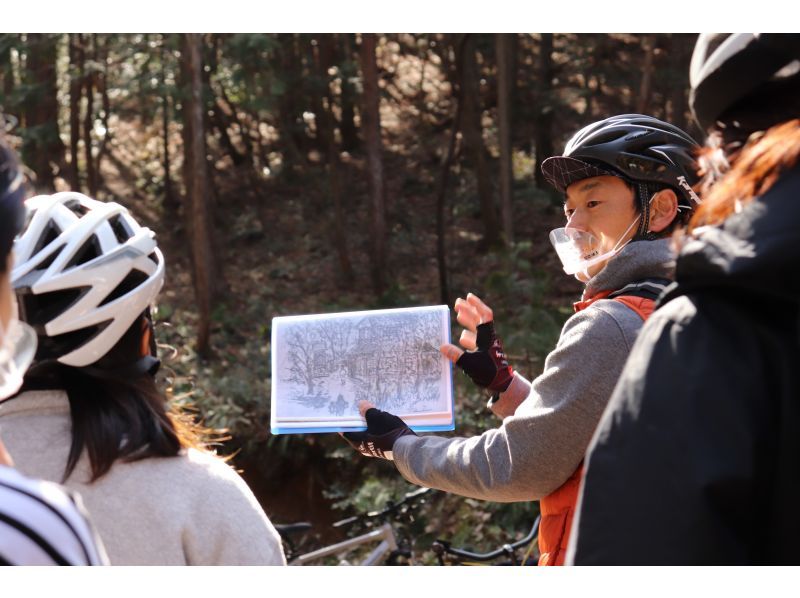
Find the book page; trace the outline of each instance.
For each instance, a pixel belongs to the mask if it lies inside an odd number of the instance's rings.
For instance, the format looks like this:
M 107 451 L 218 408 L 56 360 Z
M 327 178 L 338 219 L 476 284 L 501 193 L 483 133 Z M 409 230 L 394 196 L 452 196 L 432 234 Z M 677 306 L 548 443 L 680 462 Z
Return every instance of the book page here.
M 337 428 L 365 427 L 356 405 L 362 400 L 368 400 L 379 408 L 404 418 L 410 426 L 441 425 L 452 422 L 452 384 L 450 362 L 437 350 L 441 344 L 449 341 L 449 309 L 444 306 L 274 318 L 272 333 L 272 428 Z

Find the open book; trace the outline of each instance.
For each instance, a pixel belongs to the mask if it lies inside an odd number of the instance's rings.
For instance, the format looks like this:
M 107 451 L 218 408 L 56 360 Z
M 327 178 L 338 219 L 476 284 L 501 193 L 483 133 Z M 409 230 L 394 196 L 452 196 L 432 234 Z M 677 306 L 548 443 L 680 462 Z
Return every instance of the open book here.
M 450 341 L 450 319 L 448 306 L 425 307 L 297 316 L 277 317 L 272 319 L 272 347 L 271 430 L 273 434 L 351 431 L 365 430 L 367 425 L 357 409 L 358 401 L 365 399 L 382 409 L 400 417 L 415 431 L 443 431 L 455 429 L 451 362 L 438 351 L 440 345 Z

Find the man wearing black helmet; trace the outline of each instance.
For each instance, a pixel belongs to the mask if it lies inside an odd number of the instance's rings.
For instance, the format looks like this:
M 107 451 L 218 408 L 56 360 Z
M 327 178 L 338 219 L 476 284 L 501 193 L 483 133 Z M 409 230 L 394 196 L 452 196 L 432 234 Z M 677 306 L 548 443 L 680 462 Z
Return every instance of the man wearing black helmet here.
M 701 163 L 713 185 L 703 192 L 703 203 L 691 221 L 676 263 L 676 282 L 660 300 L 662 306 L 644 326 L 592 441 L 568 562 L 585 564 L 800 564 L 800 401 L 800 117 L 800 34 L 702 34 L 698 40 L 691 64 L 691 105 L 700 124 L 712 133 Z
M 681 129 L 644 115 L 620 115 L 589 125 L 577 133 L 567 145 L 563 156 L 548 159 L 541 165 L 548 180 L 565 195 L 566 226 L 551 232 L 551 240 L 567 272 L 587 284 L 581 301 L 575 304 L 576 313 L 566 323 L 555 348 L 547 357 L 542 374 L 531 383 L 513 371 L 494 332 L 492 311 L 473 294 L 456 301 L 459 322 L 466 328 L 461 340 L 468 353 L 451 344 L 441 347 L 442 352 L 492 395 L 491 409 L 503 418 L 503 425 L 472 438 L 417 437 L 401 420 L 366 403 L 361 406 L 369 429 L 364 433 L 344 435 L 358 451 L 371 456 L 393 459 L 402 475 L 411 482 L 467 496 L 499 502 L 541 500 L 540 564 L 562 564 L 586 449 L 644 318 L 651 314 L 654 299 L 670 280 L 672 256 L 667 237 L 675 225 L 686 217 L 695 203 L 692 153 L 697 145 Z

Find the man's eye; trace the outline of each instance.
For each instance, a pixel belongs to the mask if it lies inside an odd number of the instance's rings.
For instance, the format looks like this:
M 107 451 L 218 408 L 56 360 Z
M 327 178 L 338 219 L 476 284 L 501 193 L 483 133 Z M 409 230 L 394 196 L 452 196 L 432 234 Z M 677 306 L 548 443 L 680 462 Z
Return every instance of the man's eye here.
M 586 203 L 588 208 L 592 208 L 597 206 L 600 205 L 600 202 L 595 200 L 591 200 Z

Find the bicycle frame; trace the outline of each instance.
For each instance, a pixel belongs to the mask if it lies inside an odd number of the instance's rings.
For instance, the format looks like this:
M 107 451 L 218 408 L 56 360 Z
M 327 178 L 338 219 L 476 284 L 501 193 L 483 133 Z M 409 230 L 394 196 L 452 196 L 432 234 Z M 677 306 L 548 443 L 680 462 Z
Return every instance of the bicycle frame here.
M 380 528 L 344 541 L 297 557 L 287 564 L 292 565 L 304 565 L 310 562 L 329 556 L 345 553 L 360 545 L 374 541 L 380 540 L 380 542 L 359 565 L 370 565 L 379 564 L 385 556 L 398 549 L 395 535 L 393 529 L 388 523 L 384 523 Z

